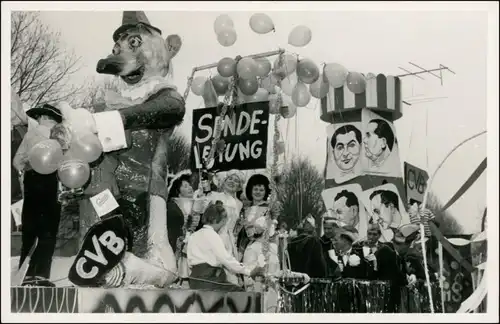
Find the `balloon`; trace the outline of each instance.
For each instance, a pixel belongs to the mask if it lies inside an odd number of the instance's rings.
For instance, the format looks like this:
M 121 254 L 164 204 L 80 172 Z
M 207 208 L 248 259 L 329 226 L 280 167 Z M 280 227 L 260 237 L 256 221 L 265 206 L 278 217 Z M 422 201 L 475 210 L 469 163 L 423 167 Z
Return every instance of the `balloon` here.
M 280 111 L 281 104 L 281 100 L 278 99 L 278 96 L 274 95 L 269 98 L 269 113 L 272 114 L 278 114 Z
M 273 74 L 269 74 L 269 75 L 262 79 L 261 79 L 260 83 L 260 87 L 264 88 L 265 89 L 270 93 L 272 94 L 276 93 L 276 85 L 278 84 L 278 80 L 276 76 Z
M 216 93 L 219 95 L 225 95 L 229 88 L 229 79 L 218 74 L 214 77 L 211 80 L 212 83 Z
M 305 107 L 310 102 L 311 96 L 308 89 L 307 85 L 302 82 L 299 81 L 296 85 L 293 90 L 292 97 L 292 102 L 298 107 Z
M 288 43 L 296 47 L 302 47 L 306 45 L 310 42 L 312 37 L 312 33 L 310 29 L 305 26 L 301 25 L 294 28 L 293 28 L 289 35 L 288 39 Z
M 269 100 L 269 92 L 266 90 L 262 88 L 258 88 L 257 92 L 254 94 L 250 96 L 247 96 L 245 99 L 246 102 L 260 102 Z
M 236 68 L 238 76 L 243 79 L 252 79 L 256 77 L 257 75 L 257 65 L 254 59 L 253 59 L 249 57 L 245 57 L 240 60 L 237 64 Z
M 257 13 L 253 15 L 252 15 L 249 21 L 250 26 L 253 31 L 259 34 L 265 34 L 273 30 L 274 30 L 274 24 L 269 16 L 263 13 Z
M 217 32 L 217 39 L 219 43 L 223 46 L 227 47 L 231 46 L 235 43 L 237 39 L 237 35 L 235 30 L 232 28 L 227 27 L 229 28 L 222 29 L 218 34 Z
M 297 108 L 293 103 L 289 102 L 284 106 L 280 107 L 280 113 L 282 117 L 286 119 L 294 117 L 296 113 Z
M 194 94 L 200 96 L 203 94 L 204 87 L 205 83 L 207 80 L 207 78 L 203 76 L 198 76 L 194 78 L 191 84 L 191 89 Z
M 203 90 L 203 96 L 205 107 L 216 107 L 218 104 L 218 97 L 213 85 L 212 81 L 210 79 L 205 82 Z
M 269 73 L 271 69 L 271 65 L 270 61 L 266 58 L 259 58 L 254 60 L 257 66 L 256 75 L 260 77 L 266 77 Z
M 360 73 L 356 72 L 350 72 L 347 76 L 346 81 L 348 89 L 352 92 L 356 94 L 358 94 L 363 93 L 366 89 L 366 80 L 364 76 Z
M 303 59 L 298 62 L 297 67 L 297 73 L 299 80 L 307 84 L 311 84 L 318 80 L 320 74 L 317 65 L 311 60 L 307 59 Z
M 236 72 L 236 62 L 233 58 L 225 57 L 218 62 L 217 69 L 218 73 L 223 77 L 232 77 Z
M 335 63 L 330 63 L 325 65 L 323 74 L 326 78 L 331 86 L 335 88 L 338 88 L 343 86 L 346 80 L 346 79 L 348 72 L 346 68 L 339 64 Z
M 310 85 L 309 89 L 312 96 L 316 98 L 320 99 L 324 97 L 328 94 L 329 90 L 329 85 L 326 81 L 322 74 L 315 82 Z
M 228 28 L 234 28 L 234 24 L 231 18 L 226 14 L 222 14 L 217 17 L 214 23 L 214 30 L 216 34 L 218 34 L 223 30 L 224 30 Z
M 280 64 L 280 60 L 279 56 L 274 62 L 273 67 L 274 68 L 274 72 L 278 77 L 283 78 L 291 74 L 296 70 L 297 62 L 297 57 L 293 55 L 288 54 L 282 56 L 281 62 Z
M 281 81 L 281 88 L 284 93 L 289 96 L 291 96 L 294 88 L 297 83 L 297 78 L 296 74 L 293 74 L 286 78 Z
M 71 156 L 79 160 L 89 163 L 93 162 L 99 158 L 102 153 L 103 149 L 102 145 L 99 139 L 96 135 L 91 133 L 87 133 L 79 136 L 74 137 L 70 147 Z
M 32 147 L 28 153 L 28 160 L 32 169 L 40 174 L 49 174 L 55 172 L 63 159 L 63 154 L 61 146 L 55 139 L 50 139 L 39 142 Z
M 66 113 L 67 118 L 65 118 L 66 124 L 70 126 L 71 129 L 74 134 L 84 134 L 89 132 L 93 133 L 97 133 L 97 131 L 94 118 L 92 114 L 89 110 L 82 108 L 76 109 L 71 109 L 68 114 L 68 110 Z
M 241 91 L 244 95 L 250 96 L 254 95 L 257 91 L 259 87 L 258 86 L 258 82 L 256 78 L 255 77 L 252 79 L 239 79 L 238 82 L 238 86 Z
M 74 158 L 70 156 L 67 156 L 66 160 L 62 163 L 58 169 L 58 177 L 62 184 L 71 189 L 81 188 L 88 180 L 90 176 L 90 169 L 89 164 L 83 161 Z

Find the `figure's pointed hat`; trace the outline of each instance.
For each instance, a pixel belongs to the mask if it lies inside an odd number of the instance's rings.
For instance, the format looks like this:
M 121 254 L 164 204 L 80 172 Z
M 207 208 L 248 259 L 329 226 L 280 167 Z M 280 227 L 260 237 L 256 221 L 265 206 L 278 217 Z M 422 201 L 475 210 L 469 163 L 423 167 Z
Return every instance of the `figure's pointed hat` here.
M 124 11 L 123 14 L 122 24 L 113 34 L 113 41 L 117 41 L 119 39 L 119 35 L 128 29 L 136 26 L 139 24 L 141 24 L 151 28 L 161 34 L 161 30 L 151 25 L 147 17 L 143 11 Z

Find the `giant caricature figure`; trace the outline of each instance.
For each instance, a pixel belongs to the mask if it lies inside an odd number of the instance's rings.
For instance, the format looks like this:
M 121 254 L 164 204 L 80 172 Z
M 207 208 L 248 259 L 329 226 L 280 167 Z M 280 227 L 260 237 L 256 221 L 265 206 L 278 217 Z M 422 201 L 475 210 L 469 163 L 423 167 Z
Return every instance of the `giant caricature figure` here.
M 130 200 L 130 206 L 120 206 L 121 210 L 115 213 L 124 213 L 125 222 L 135 233 L 134 222 L 129 220 L 124 210 L 137 207 L 139 195 L 147 195 L 148 208 L 136 208 L 150 213 L 146 222 L 147 234 L 147 250 L 144 255 L 128 252 L 119 255 L 119 259 L 95 276 L 99 285 L 110 287 L 136 284 L 141 285 L 153 285 L 163 287 L 173 282 L 176 278 L 176 266 L 175 257 L 167 237 L 165 187 L 167 170 L 166 161 L 167 156 L 166 147 L 174 127 L 182 122 L 185 111 L 185 100 L 166 79 L 172 69 L 171 60 L 178 52 L 181 46 L 181 38 L 175 34 L 163 39 L 160 30 L 150 24 L 144 12 L 129 11 L 124 13 L 122 25 L 113 34 L 114 44 L 111 55 L 97 62 L 97 73 L 119 76 L 127 85 L 121 93 L 109 93 L 106 97 L 106 109 L 102 112 L 93 114 L 94 125 L 105 152 L 104 157 L 115 161 L 115 163 L 99 164 L 94 169 L 108 172 L 111 176 L 108 181 L 117 182 L 120 197 L 135 196 Z M 93 268 L 89 252 L 85 252 L 85 244 L 93 237 L 89 231 L 70 271 L 70 280 L 77 285 L 90 285 L 84 280 L 89 277 L 90 269 L 101 269 L 97 263 Z M 111 250 L 122 243 L 113 245 L 113 238 L 106 230 L 99 239 L 100 243 Z M 93 177 L 89 186 L 105 190 L 107 184 Z M 101 248 L 96 238 L 93 243 L 95 248 Z

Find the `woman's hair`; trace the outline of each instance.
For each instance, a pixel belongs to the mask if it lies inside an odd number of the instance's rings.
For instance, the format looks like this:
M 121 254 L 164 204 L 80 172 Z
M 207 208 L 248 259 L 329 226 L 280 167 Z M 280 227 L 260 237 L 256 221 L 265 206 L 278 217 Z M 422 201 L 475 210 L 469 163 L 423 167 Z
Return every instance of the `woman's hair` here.
M 207 224 L 207 225 L 220 223 L 223 220 L 227 218 L 227 213 L 225 209 L 222 201 L 217 200 L 216 202 L 212 202 L 209 204 L 202 217 L 202 220 L 203 224 Z
M 270 183 L 269 179 L 265 176 L 261 174 L 255 174 L 250 177 L 247 183 L 245 190 L 245 194 L 247 199 L 251 201 L 253 201 L 252 193 L 253 187 L 260 185 L 263 185 L 265 190 L 264 201 L 267 200 L 270 194 Z
M 190 183 L 191 179 L 191 175 L 189 174 L 183 174 L 176 179 L 174 180 L 168 193 L 168 199 L 175 198 L 179 197 L 180 193 L 180 189 L 182 185 L 183 182 L 187 182 Z

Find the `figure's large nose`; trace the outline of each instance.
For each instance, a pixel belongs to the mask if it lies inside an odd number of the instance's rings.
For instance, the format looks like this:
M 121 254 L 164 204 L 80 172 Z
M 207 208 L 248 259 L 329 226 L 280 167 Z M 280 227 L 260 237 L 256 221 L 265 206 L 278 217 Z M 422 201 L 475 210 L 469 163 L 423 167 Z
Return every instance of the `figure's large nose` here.
M 96 69 L 97 73 L 104 74 L 110 74 L 115 75 L 119 74 L 120 70 L 120 65 L 116 62 L 111 61 L 113 60 L 107 59 L 102 59 L 98 61 Z

